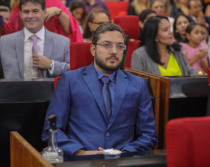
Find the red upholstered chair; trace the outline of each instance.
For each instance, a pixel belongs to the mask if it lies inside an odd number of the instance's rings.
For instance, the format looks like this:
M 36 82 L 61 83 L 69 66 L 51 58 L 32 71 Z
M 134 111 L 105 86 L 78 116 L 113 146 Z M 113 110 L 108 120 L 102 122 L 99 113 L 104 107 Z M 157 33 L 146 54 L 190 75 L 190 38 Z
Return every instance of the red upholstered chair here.
M 119 16 L 114 18 L 114 23 L 118 25 L 122 28 L 126 35 L 128 35 L 129 39 L 128 43 L 127 54 L 126 58 L 125 67 L 131 68 L 131 57 L 134 50 L 138 48 L 140 44 L 140 40 L 133 40 L 137 38 L 138 38 L 140 34 L 140 30 L 138 22 L 139 22 L 138 16 L 134 16 L 131 15 L 127 16 Z
M 61 76 L 57 76 L 54 81 L 54 90 L 56 86 Z
M 82 67 L 87 66 L 92 63 L 94 59 L 92 55 L 91 54 L 90 49 L 91 43 L 89 42 L 72 42 L 70 46 L 70 70 L 74 70 Z M 60 76 L 59 76 L 55 78 L 54 83 L 54 88 L 56 87 L 58 80 L 59 82 Z
M 119 16 L 125 16 L 127 15 L 127 11 L 129 4 L 129 2 L 125 1 L 105 1 L 106 4 L 110 12 L 111 19 L 112 19 L 113 21 L 114 17 Z
M 92 55 L 91 54 L 90 49 L 91 43 L 89 42 L 73 42 L 72 44 L 71 42 L 70 51 L 70 70 L 74 70 L 81 67 L 87 66 L 92 63 L 94 59 Z
M 180 118 L 172 120 L 167 123 L 166 130 L 166 141 L 167 161 L 167 166 L 170 167 L 210 167 L 210 117 L 190 117 L 188 118 Z

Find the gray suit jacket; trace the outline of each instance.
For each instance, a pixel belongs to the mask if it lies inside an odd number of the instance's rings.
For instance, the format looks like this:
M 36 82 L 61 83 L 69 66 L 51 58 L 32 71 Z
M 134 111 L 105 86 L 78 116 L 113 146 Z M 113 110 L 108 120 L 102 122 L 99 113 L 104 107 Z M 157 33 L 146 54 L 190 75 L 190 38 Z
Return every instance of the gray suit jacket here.
M 131 68 L 138 70 L 144 71 L 150 73 L 158 75 L 162 75 L 160 73 L 159 67 L 158 69 L 158 64 L 153 61 L 147 53 L 144 46 L 142 46 L 134 51 L 132 55 L 131 66 Z M 171 47 L 171 51 L 173 52 L 175 59 L 176 59 L 179 66 L 182 72 L 182 75 L 185 76 L 192 75 L 196 75 L 197 73 L 197 71 L 193 70 L 189 64 L 186 61 L 182 52 L 183 51 L 174 51 Z
M 5 79 L 15 80 L 24 79 L 24 31 L 22 30 L 11 34 L 2 36 L 0 40 L 0 70 L 3 70 L 3 74 Z M 65 71 L 70 70 L 70 40 L 67 38 L 58 34 L 57 34 L 50 32 L 46 29 L 45 33 L 44 52 L 44 56 L 54 61 L 54 70 L 52 75 L 51 76 L 48 70 L 43 70 L 43 73 L 44 77 L 55 77 L 64 73 Z

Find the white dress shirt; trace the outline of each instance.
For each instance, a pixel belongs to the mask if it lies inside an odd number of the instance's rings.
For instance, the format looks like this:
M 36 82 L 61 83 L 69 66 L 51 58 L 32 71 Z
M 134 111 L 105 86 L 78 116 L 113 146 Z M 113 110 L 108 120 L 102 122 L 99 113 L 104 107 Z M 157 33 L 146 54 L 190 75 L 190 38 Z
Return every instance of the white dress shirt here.
M 38 73 L 37 68 L 33 67 L 32 50 L 33 43 L 31 39 L 29 38 L 33 35 L 36 35 L 38 38 L 38 53 L 39 55 L 43 55 L 44 49 L 45 32 L 45 28 L 43 27 L 40 31 L 35 34 L 31 33 L 28 29 L 24 28 L 25 39 L 24 40 L 24 79 L 38 78 Z

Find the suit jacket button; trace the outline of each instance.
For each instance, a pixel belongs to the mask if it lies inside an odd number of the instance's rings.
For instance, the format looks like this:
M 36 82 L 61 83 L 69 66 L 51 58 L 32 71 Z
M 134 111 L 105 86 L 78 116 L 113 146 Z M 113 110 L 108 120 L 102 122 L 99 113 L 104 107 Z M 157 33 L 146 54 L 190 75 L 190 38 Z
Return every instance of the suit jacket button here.
M 110 136 L 110 132 L 109 134 L 107 131 L 106 136 Z

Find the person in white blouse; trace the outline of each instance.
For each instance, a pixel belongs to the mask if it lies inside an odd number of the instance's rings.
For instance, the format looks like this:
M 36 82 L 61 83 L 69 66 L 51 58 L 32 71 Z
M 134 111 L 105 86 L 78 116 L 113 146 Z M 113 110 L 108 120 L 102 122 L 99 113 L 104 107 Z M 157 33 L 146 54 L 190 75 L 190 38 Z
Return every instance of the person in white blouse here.
M 24 25 L 24 29 L 20 31 L 7 35 L 1 37 L 0 42 L 0 70 L 2 70 L 5 79 L 10 79 L 14 80 L 35 78 L 42 77 L 55 77 L 59 75 L 62 75 L 65 71 L 70 70 L 70 40 L 65 37 L 48 31 L 44 26 L 44 20 L 46 15 L 45 2 L 44 0 L 21 0 L 20 3 L 21 18 L 22 18 Z M 36 54 L 32 51 L 35 44 L 30 37 L 35 35 L 37 39 L 36 45 L 37 49 Z M 39 70 L 42 72 L 42 76 L 37 75 Z

